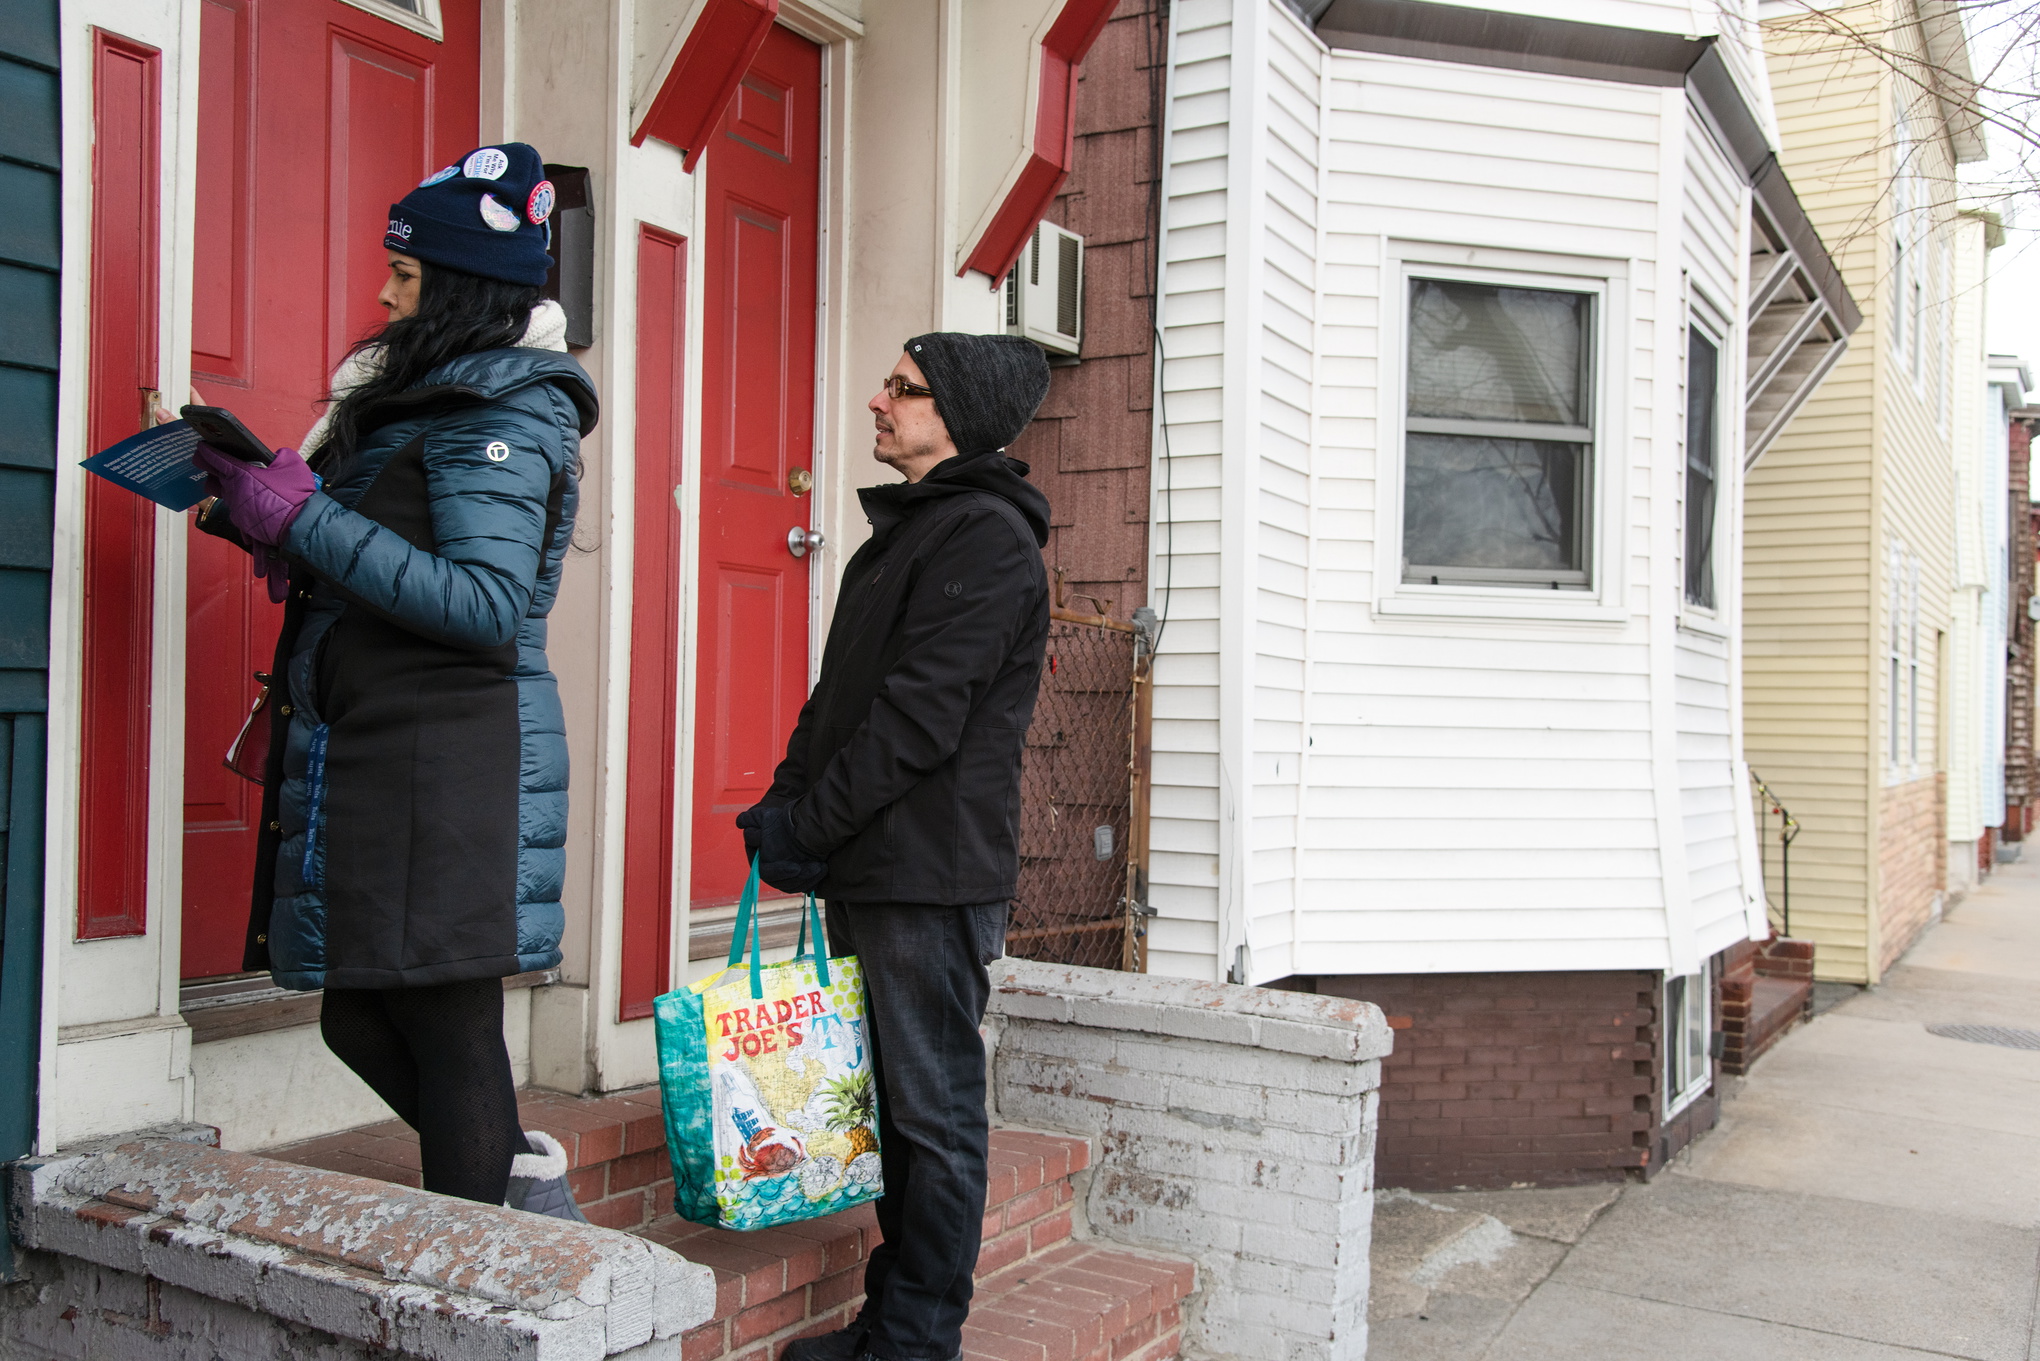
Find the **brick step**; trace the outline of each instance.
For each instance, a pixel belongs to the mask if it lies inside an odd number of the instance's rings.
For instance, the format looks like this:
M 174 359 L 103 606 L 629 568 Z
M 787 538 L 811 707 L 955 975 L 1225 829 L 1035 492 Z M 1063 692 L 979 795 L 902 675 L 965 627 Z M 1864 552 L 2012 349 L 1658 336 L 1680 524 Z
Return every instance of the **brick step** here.
M 1070 1242 L 999 1272 L 979 1275 L 978 1290 L 964 1334 L 964 1355 L 974 1361 L 1172 1361 L 1180 1352 L 1182 1302 L 1195 1287 L 1195 1270 L 1189 1262 L 1081 1242 Z
M 861 1303 L 864 1260 L 880 1239 L 873 1210 L 868 1205 L 842 1214 L 772 1229 L 742 1232 L 700 1226 L 667 1214 L 639 1233 L 715 1270 L 718 1288 L 715 1318 L 685 1338 L 684 1361 L 774 1361 L 784 1342 L 845 1325 Z M 1063 1249 L 1085 1246 L 1072 1243 L 1074 1191 L 1069 1178 L 1089 1165 L 1089 1143 L 1080 1138 L 1001 1128 L 992 1132 L 988 1160 L 987 1204 L 977 1276 L 981 1280 Z M 1029 1352 L 1032 1361 L 1055 1361 Z
M 578 1098 L 547 1092 L 519 1092 L 519 1112 L 523 1128 L 546 1131 L 560 1141 L 569 1158 L 569 1184 L 589 1221 L 618 1230 L 635 1230 L 672 1211 L 673 1185 L 658 1088 L 649 1086 L 597 1098 Z M 418 1142 L 415 1133 L 401 1121 L 396 1120 L 264 1151 L 267 1157 L 414 1186 L 420 1185 Z
M 716 1315 L 684 1339 L 683 1361 L 776 1361 L 785 1342 L 847 1324 L 862 1302 L 863 1263 L 880 1238 L 871 1206 L 785 1227 L 743 1233 L 694 1225 L 671 1213 L 673 1189 L 656 1086 L 582 1100 L 550 1093 L 520 1093 L 522 1124 L 556 1136 L 568 1154 L 574 1195 L 592 1222 L 641 1234 L 716 1272 Z M 1073 1240 L 1074 1176 L 1089 1167 L 1090 1143 L 1082 1138 L 1001 1128 L 991 1135 L 979 1290 L 966 1340 L 966 1354 L 981 1361 L 1170 1361 L 1180 1349 L 1180 1302 L 1195 1286 L 1190 1263 Z M 398 1120 L 267 1151 L 272 1158 L 418 1186 L 417 1136 Z
M 1773 977 L 1758 975 L 1752 989 L 1750 1031 L 1752 1037 L 1751 1058 L 1764 1052 L 1800 1018 L 1811 995 L 1811 979 Z
M 1744 970 L 1722 982 L 1719 1024 L 1723 1035 L 1722 1069 L 1729 1074 L 1746 1074 L 1756 1059 L 1768 1050 L 1804 1015 L 1811 996 L 1812 980 L 1805 976 L 1781 977 Z
M 672 1212 L 673 1186 L 658 1089 L 650 1085 L 600 1098 L 577 1098 L 546 1092 L 519 1093 L 520 1121 L 526 1129 L 544 1130 L 559 1140 L 569 1157 L 569 1184 L 589 1221 L 621 1230 L 637 1230 Z M 991 1270 L 1070 1236 L 1072 1191 L 1066 1178 L 1088 1166 L 1089 1146 L 1083 1139 L 1000 1129 L 992 1135 L 984 1235 Z M 417 1134 L 396 1120 L 264 1151 L 279 1160 L 385 1180 L 415 1188 L 421 1183 Z

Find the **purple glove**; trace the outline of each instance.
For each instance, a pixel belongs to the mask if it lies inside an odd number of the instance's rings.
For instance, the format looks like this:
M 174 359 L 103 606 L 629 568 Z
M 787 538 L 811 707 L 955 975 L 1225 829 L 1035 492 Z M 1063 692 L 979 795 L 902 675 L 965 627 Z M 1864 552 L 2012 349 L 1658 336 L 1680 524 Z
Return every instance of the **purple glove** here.
M 201 443 L 194 449 L 193 460 L 208 472 L 207 490 L 225 501 L 229 518 L 250 545 L 280 546 L 290 526 L 319 484 L 316 477 L 292 448 L 277 449 L 275 461 L 266 467 L 242 462 Z

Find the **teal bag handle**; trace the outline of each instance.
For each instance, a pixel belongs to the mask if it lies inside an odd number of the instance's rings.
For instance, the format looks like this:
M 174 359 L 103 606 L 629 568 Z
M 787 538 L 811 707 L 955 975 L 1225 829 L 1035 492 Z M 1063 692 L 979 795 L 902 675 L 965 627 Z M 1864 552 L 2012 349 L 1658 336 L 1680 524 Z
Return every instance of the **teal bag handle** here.
M 734 968 L 741 960 L 747 935 L 750 948 L 750 986 L 753 1000 L 763 1000 L 760 936 L 756 911 L 760 885 L 758 859 L 754 854 L 751 860 L 749 875 L 741 895 L 736 919 L 733 925 L 731 946 L 727 964 Z
M 830 986 L 827 948 L 815 895 L 811 892 L 806 894 L 805 910 L 801 924 L 795 959 L 809 957 L 810 924 L 812 921 L 814 948 L 813 955 L 819 984 L 825 988 Z

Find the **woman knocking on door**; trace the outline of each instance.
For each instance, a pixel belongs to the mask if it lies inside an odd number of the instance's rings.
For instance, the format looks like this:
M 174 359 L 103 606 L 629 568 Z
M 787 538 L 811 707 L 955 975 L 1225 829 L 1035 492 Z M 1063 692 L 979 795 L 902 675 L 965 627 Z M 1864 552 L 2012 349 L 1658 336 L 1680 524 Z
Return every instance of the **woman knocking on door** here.
M 564 314 L 541 296 L 553 193 L 535 149 L 515 143 L 480 148 L 426 180 L 390 210 L 386 328 L 354 349 L 334 379 L 332 404 L 306 440 L 307 460 L 286 448 L 266 469 L 200 449 L 219 496 L 200 526 L 244 544 L 287 608 L 276 654 L 273 726 L 245 967 L 269 970 L 283 988 L 323 990 L 321 1028 L 327 1045 L 419 1134 L 425 1189 L 578 1219 L 557 1143 L 521 1130 L 503 1028 L 502 978 L 560 962 L 568 760 L 557 688 L 544 652 L 546 624 L 575 520 L 579 441 L 595 424 L 598 400 L 586 372 L 564 352 Z

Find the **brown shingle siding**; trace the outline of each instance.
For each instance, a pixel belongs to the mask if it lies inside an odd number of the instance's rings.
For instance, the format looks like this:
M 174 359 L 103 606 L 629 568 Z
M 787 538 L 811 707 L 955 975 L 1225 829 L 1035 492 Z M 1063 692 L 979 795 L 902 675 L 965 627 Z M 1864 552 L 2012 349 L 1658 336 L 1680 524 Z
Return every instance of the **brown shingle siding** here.
M 1154 117 L 1147 53 L 1165 58 L 1166 34 L 1150 0 L 1123 0 L 1084 63 L 1079 85 L 1073 171 L 1047 218 L 1086 237 L 1082 362 L 1053 369 L 1049 395 L 1034 423 L 1011 450 L 1051 500 L 1053 529 L 1044 555 L 1051 569 L 1060 569 L 1073 604 L 1125 618 L 1145 601 L 1152 429 L 1152 349 Z

